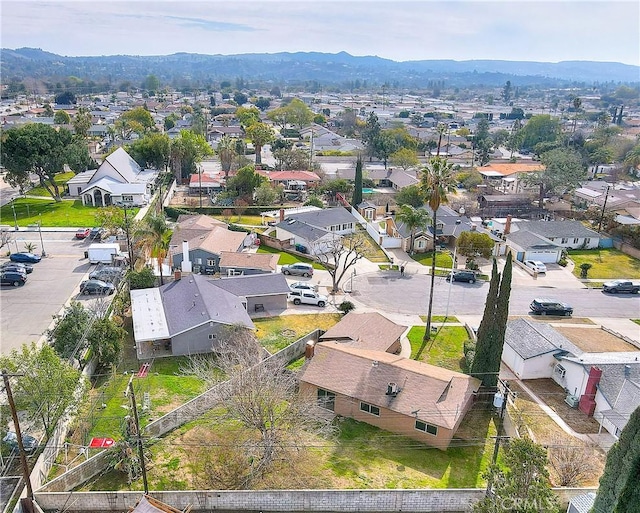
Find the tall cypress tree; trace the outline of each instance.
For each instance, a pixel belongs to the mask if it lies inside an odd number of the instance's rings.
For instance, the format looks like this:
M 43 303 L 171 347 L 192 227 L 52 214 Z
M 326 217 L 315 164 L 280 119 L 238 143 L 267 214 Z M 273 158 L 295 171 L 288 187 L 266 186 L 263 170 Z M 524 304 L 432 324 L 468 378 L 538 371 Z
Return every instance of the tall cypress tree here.
M 498 294 L 496 304 L 496 310 L 494 328 L 494 335 L 491 346 L 489 349 L 489 356 L 488 360 L 489 368 L 488 372 L 493 373 L 488 375 L 490 379 L 490 384 L 486 381 L 484 382 L 490 386 L 496 386 L 505 339 L 506 326 L 508 321 L 509 309 L 509 305 L 512 277 L 512 256 L 509 252 L 503 270 Z
M 358 153 L 355 170 L 355 176 L 354 180 L 355 184 L 351 204 L 352 206 L 357 208 L 357 207 L 362 201 L 363 197 L 362 193 L 363 183 L 363 166 L 362 155 Z
M 624 509 L 626 501 L 632 498 L 631 495 L 633 483 L 638 481 L 634 472 L 638 472 L 638 462 L 640 458 L 640 406 L 632 414 L 626 426 L 622 431 L 618 440 L 608 452 L 604 471 L 601 477 L 593 509 L 594 512 L 626 512 L 631 510 Z

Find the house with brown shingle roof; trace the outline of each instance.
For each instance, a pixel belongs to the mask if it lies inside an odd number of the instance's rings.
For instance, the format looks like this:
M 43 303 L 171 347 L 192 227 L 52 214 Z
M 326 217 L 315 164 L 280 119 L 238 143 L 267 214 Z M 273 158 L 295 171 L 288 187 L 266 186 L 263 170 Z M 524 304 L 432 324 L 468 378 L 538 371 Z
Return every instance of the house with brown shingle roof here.
M 275 273 L 277 269 L 277 265 L 279 258 L 279 254 L 264 253 L 231 252 L 221 251 L 219 265 L 221 274 L 226 275 L 247 275 L 271 273 Z
M 443 450 L 447 449 L 455 433 L 472 404 L 480 385 L 480 380 L 463 374 L 384 352 L 353 347 L 337 341 L 329 341 L 316 343 L 313 354 L 300 374 L 300 392 L 316 397 L 322 407 L 337 414 L 376 426 L 382 429 L 408 437 Z
M 398 354 L 400 350 L 400 339 L 407 328 L 397 324 L 377 312 L 363 313 L 350 312 L 339 322 L 328 330 L 320 337 L 320 341 L 326 341 L 333 340 L 352 347 L 381 351 L 394 354 Z
M 517 193 L 523 191 L 524 186 L 521 182 L 524 175 L 544 171 L 545 167 L 541 163 L 532 161 L 527 161 L 515 163 L 492 162 L 478 169 L 479 173 L 482 175 L 485 182 L 490 184 L 496 189 L 506 193 Z

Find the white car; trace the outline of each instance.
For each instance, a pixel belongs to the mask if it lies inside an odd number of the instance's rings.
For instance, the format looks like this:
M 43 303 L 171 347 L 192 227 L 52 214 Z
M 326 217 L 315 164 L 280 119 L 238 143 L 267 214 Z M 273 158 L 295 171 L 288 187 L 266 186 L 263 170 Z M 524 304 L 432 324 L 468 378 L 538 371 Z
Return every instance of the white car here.
M 527 260 L 524 263 L 526 267 L 527 267 L 539 273 L 546 273 L 546 268 L 545 264 L 539 261 Z
M 288 293 L 288 300 L 292 301 L 295 305 L 306 304 L 315 305 L 319 307 L 325 307 L 328 301 L 327 296 L 322 295 L 312 291 L 304 290 L 296 290 Z
M 289 285 L 290 290 L 292 291 L 301 290 L 313 292 L 318 292 L 318 285 L 313 283 L 307 282 L 298 281 L 293 283 Z

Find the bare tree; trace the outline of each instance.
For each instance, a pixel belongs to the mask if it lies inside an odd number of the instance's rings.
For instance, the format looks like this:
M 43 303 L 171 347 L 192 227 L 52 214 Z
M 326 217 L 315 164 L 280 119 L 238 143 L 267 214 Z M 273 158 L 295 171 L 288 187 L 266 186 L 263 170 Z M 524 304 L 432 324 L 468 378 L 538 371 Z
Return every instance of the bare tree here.
M 557 485 L 564 487 L 573 487 L 580 486 L 585 479 L 591 477 L 596 470 L 593 463 L 593 454 L 596 448 L 591 445 L 578 446 L 574 445 L 567 445 L 566 440 L 560 439 L 556 439 L 553 443 L 548 446 L 548 456 L 550 465 L 557 477 Z
M 1 248 L 10 243 L 12 239 L 12 235 L 11 234 L 8 230 L 4 229 L 0 231 L 0 248 Z
M 355 265 L 357 261 L 364 257 L 364 251 L 366 247 L 366 241 L 363 235 L 359 234 L 353 234 L 340 237 L 334 235 L 333 239 L 329 242 L 325 253 L 318 255 L 319 263 L 324 266 L 332 278 L 332 293 L 338 292 L 339 283 L 345 275 L 347 271 Z
M 220 382 L 225 378 L 222 406 L 218 419 L 224 423 L 224 428 L 234 430 L 227 443 L 218 446 L 216 455 L 198 455 L 199 461 L 193 467 L 205 466 L 215 483 L 241 488 L 249 488 L 252 482 L 260 479 L 277 464 L 287 459 L 290 452 L 304 450 L 304 441 L 310 436 L 330 436 L 334 429 L 330 419 L 323 415 L 315 398 L 299 393 L 297 376 L 285 368 L 286 362 L 273 357 L 265 359 L 266 352 L 248 330 L 234 325 L 218 336 L 215 357 L 202 357 L 192 358 L 190 364 L 181 370 L 202 377 L 209 384 Z M 228 457 L 233 463 L 232 467 L 223 468 Z

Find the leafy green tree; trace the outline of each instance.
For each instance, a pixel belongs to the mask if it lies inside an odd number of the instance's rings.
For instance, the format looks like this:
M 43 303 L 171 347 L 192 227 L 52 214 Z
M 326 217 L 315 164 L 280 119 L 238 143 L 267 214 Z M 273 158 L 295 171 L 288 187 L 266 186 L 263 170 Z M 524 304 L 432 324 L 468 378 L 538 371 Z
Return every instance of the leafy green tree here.
M 59 356 L 66 359 L 72 356 L 76 350 L 79 342 L 85 336 L 85 332 L 89 325 L 91 316 L 88 310 L 87 311 L 80 302 L 73 301 L 65 309 L 62 315 L 55 315 L 54 319 L 56 322 L 54 327 L 46 332 L 47 340 L 53 347 Z
M 130 289 L 132 290 L 150 288 L 154 287 L 155 283 L 155 277 L 153 271 L 150 267 L 145 266 L 144 268 L 139 271 L 132 271 L 128 273 L 128 277 Z
M 363 182 L 363 166 L 362 157 L 359 153 L 358 155 L 355 168 L 354 189 L 351 204 L 355 207 L 361 203 L 363 198 L 362 192 Z
M 352 185 L 347 180 L 343 179 L 333 179 L 335 180 L 330 180 L 321 185 L 320 190 L 324 193 L 328 195 L 331 201 L 335 201 L 338 193 L 342 194 L 344 196 L 348 195 L 352 190 Z
M 429 214 L 422 208 L 415 208 L 410 205 L 401 205 L 399 211 L 396 215 L 396 219 L 407 227 L 410 231 L 410 239 L 409 250 L 410 254 L 414 254 L 414 241 L 416 232 L 420 229 L 424 229 L 428 226 L 430 219 Z
M 219 142 L 217 148 L 217 153 L 221 163 L 222 170 L 225 175 L 225 180 L 228 176 L 235 158 L 237 154 L 236 143 L 233 138 L 229 137 L 228 135 L 224 135 Z
M 175 113 L 170 113 L 164 120 L 164 126 L 165 130 L 169 130 L 173 128 L 175 126 L 176 122 L 179 118 L 179 116 Z
M 274 140 L 275 134 L 270 126 L 259 122 L 252 125 L 246 128 L 246 134 L 254 146 L 255 150 L 255 164 L 261 164 L 261 152 L 264 145 L 268 144 Z
M 256 123 L 260 122 L 260 113 L 259 109 L 254 106 L 248 107 L 250 108 L 240 107 L 237 108 L 235 114 L 241 125 L 245 130 L 250 126 Z
M 361 133 L 362 142 L 365 144 L 367 150 L 367 154 L 371 157 L 375 156 L 375 142 L 381 131 L 381 129 L 377 115 L 372 111 L 367 118 L 365 126 Z
M 622 431 L 617 441 L 608 452 L 604 471 L 601 477 L 593 509 L 594 512 L 601 512 L 625 513 L 630 512 L 637 513 L 640 509 L 639 493 L 640 459 L 640 408 L 637 408 L 631 415 L 626 425 Z
M 69 91 L 65 91 L 60 93 L 55 96 L 55 103 L 58 105 L 69 105 L 76 104 L 76 98 L 75 94 Z
M 508 511 L 516 513 L 536 513 L 542 511 L 558 511 L 558 500 L 550 486 L 547 465 L 548 461 L 545 448 L 526 438 L 513 438 L 507 443 L 503 453 L 502 466 L 492 465 L 484 476 L 493 483 L 493 494 L 482 499 L 473 505 L 473 513 L 496 513 Z
M 14 374 L 21 374 L 14 381 L 13 392 L 15 401 L 18 409 L 25 412 L 27 419 L 34 422 L 43 428 L 47 439 L 52 435 L 58 421 L 66 410 L 74 401 L 74 392 L 80 380 L 80 372 L 73 368 L 72 365 L 60 359 L 51 346 L 47 345 L 39 347 L 34 342 L 30 346 L 25 344 L 20 350 L 13 350 L 9 355 L 0 358 L 0 362 L 3 368 Z
M 398 150 L 399 146 L 396 139 L 390 132 L 385 130 L 380 133 L 376 138 L 373 143 L 374 155 L 381 160 L 382 160 L 386 170 L 388 161 L 391 155 Z
M 579 155 L 575 152 L 571 150 L 563 148 L 557 148 L 543 154 L 541 158 L 542 163 L 545 167 L 544 171 L 533 173 L 529 173 L 522 179 L 526 184 L 532 186 L 538 186 L 539 190 L 539 205 L 542 209 L 544 197 L 549 194 L 557 194 L 571 191 L 580 185 L 581 182 L 586 179 L 586 170 Z
M 98 164 L 91 157 L 88 151 L 88 147 L 84 141 L 75 138 L 72 143 L 66 148 L 66 163 L 71 170 L 76 174 L 89 169 L 98 169 Z
M 324 205 L 322 201 L 319 197 L 315 196 L 310 196 L 304 204 L 304 206 L 315 206 L 319 208 L 324 208 Z
M 155 123 L 149 111 L 142 107 L 136 107 L 123 113 L 118 119 L 115 124 L 116 130 L 122 139 L 128 139 L 132 133 L 136 133 L 140 135 L 150 131 L 155 127 Z
M 537 144 L 547 142 L 556 142 L 560 133 L 560 124 L 559 120 L 548 115 L 537 115 L 531 117 L 523 128 L 521 138 L 522 136 L 521 148 L 533 149 Z
M 171 231 L 168 227 L 164 215 L 154 214 L 147 217 L 138 227 L 134 235 L 136 241 L 136 245 L 143 250 L 145 259 L 152 258 L 156 259 L 160 274 L 160 284 L 164 285 L 163 276 L 163 264 L 168 252 Z
M 235 103 L 240 106 L 244 105 L 248 100 L 248 99 L 247 95 L 239 91 L 236 91 L 233 98 Z
M 227 182 L 227 190 L 236 197 L 246 199 L 246 201 L 250 203 L 253 199 L 253 194 L 256 189 L 265 183 L 267 179 L 261 175 L 255 172 L 254 166 L 246 166 L 238 170 L 237 174 L 230 178 Z
M 490 155 L 493 149 L 493 143 L 491 135 L 489 132 L 489 123 L 487 119 L 483 117 L 478 124 L 477 130 L 474 139 L 474 146 L 478 161 L 481 167 L 490 161 Z
M 274 205 L 278 199 L 279 195 L 277 190 L 276 190 L 268 184 L 264 184 L 256 188 L 254 195 L 255 199 L 255 203 L 258 205 Z
M 74 151 L 78 150 L 69 131 L 63 128 L 57 130 L 50 126 L 38 123 L 30 123 L 20 127 L 7 130 L 3 135 L 1 152 L 3 165 L 7 169 L 6 180 L 14 187 L 28 181 L 31 173 L 37 175 L 41 186 L 57 201 L 61 201 L 59 185 L 55 182 L 55 176 L 64 170 L 64 165 L 70 163 L 69 155 L 71 147 L 74 147 Z M 88 151 L 85 147 L 85 153 L 88 157 Z M 74 157 L 73 162 L 77 162 Z
M 440 206 L 448 202 L 448 194 L 455 190 L 455 179 L 452 172 L 452 165 L 445 159 L 438 157 L 433 157 L 423 170 L 422 175 L 421 184 L 422 190 L 432 211 L 432 231 L 434 238 L 434 257 L 432 261 L 431 276 L 431 281 L 426 329 L 423 339 L 424 343 L 430 340 L 431 332 L 431 324 L 433 301 L 435 278 L 435 272 L 436 260 L 435 255 L 437 227 L 437 211 Z
M 140 166 L 147 168 L 154 168 L 160 170 L 165 170 L 169 162 L 171 153 L 171 140 L 166 134 L 156 133 L 148 133 L 143 137 L 135 141 L 127 147 L 127 151 Z
M 301 100 L 297 98 L 293 98 L 285 107 L 287 114 L 287 123 L 300 129 L 308 125 L 312 122 L 314 114 L 308 106 Z
M 411 186 L 404 187 L 397 193 L 395 199 L 398 205 L 409 205 L 415 207 L 419 207 L 425 204 L 425 196 L 420 186 L 416 185 L 409 185 Z
M 263 97 L 259 97 L 255 102 L 256 107 L 262 111 L 266 111 L 269 107 L 271 105 L 271 101 L 268 99 Z
M 419 165 L 419 160 L 417 157 L 415 150 L 403 147 L 399 149 L 390 155 L 390 161 L 392 165 L 399 167 L 406 171 L 408 169 Z
M 178 181 L 181 182 L 185 179 L 188 179 L 191 174 L 197 172 L 197 164 L 207 157 L 213 154 L 213 150 L 204 137 L 189 130 L 182 130 L 179 136 L 172 141 L 171 146 L 171 157 L 172 167 Z
M 287 111 L 285 107 L 280 107 L 267 112 L 267 118 L 274 123 L 274 124 L 282 129 L 286 128 L 288 120 L 288 116 Z
M 142 88 L 149 92 L 152 95 L 159 91 L 160 87 L 160 82 L 157 76 L 150 74 L 145 79 L 142 84 Z
M 95 321 L 92 325 L 89 333 L 87 339 L 93 355 L 98 361 L 98 365 L 102 367 L 108 367 L 117 365 L 123 349 L 123 343 L 126 337 L 126 331 L 115 323 L 112 319 L 105 317 Z
M 494 245 L 494 242 L 488 234 L 475 231 L 464 231 L 459 236 L 456 243 L 459 254 L 473 259 L 478 256 L 486 259 L 491 257 Z
M 74 130 L 75 136 L 83 140 L 87 138 L 88 132 L 92 125 L 92 117 L 90 111 L 85 107 L 80 107 L 73 118 L 72 122 Z
M 640 143 L 638 143 L 625 155 L 624 159 L 624 163 L 628 168 L 631 171 L 635 172 L 640 165 Z
M 279 170 L 304 170 L 309 168 L 310 158 L 310 154 L 309 150 L 301 148 L 283 147 L 273 150 L 272 146 L 272 153 L 276 163 L 275 167 Z
M 510 101 L 512 96 L 512 88 L 511 81 L 507 80 L 504 87 L 503 86 L 502 96 L 504 100 L 507 105 Z
M 59 110 L 55 112 L 54 119 L 54 124 L 59 125 L 65 124 L 69 124 L 71 122 L 71 118 L 70 116 L 66 111 L 62 110 Z
M 53 109 L 50 104 L 51 103 L 45 103 L 43 106 L 44 112 L 40 115 L 43 117 L 54 117 L 55 113 Z

